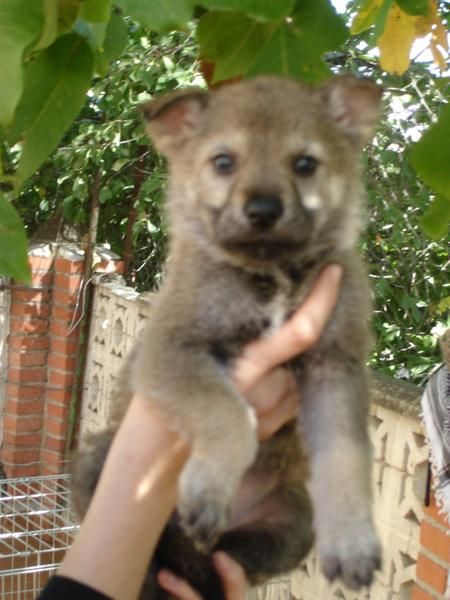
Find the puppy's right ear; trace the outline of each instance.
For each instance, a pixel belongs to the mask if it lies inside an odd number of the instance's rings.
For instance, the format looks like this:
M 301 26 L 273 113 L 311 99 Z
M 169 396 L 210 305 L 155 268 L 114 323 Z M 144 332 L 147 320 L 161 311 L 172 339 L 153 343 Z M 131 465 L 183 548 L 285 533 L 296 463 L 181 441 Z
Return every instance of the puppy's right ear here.
M 199 129 L 204 111 L 208 103 L 208 93 L 195 89 L 189 90 L 180 90 L 168 95 L 150 101 L 141 107 L 141 111 L 144 117 L 146 130 L 153 141 L 156 148 L 167 155 L 171 148 L 175 148 L 181 145 Z

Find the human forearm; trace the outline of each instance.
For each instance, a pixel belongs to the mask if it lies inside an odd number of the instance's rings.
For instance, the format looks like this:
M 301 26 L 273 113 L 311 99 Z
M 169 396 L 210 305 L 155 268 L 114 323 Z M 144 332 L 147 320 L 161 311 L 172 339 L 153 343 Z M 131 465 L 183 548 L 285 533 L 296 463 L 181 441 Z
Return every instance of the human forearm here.
M 93 587 L 116 600 L 130 600 L 137 597 L 151 557 L 161 532 L 176 503 L 178 476 L 188 455 L 188 445 L 180 435 L 168 429 L 164 418 L 140 398 L 135 398 L 132 403 L 112 445 L 96 491 L 79 533 L 60 570 L 60 574 L 73 578 Z

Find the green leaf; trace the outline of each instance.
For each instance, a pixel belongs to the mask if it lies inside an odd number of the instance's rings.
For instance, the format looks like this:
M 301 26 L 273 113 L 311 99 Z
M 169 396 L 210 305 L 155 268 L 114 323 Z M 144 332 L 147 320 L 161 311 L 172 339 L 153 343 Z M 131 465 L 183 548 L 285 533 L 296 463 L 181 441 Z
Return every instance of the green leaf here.
M 193 11 L 194 0 L 115 0 L 115 4 L 123 10 L 124 14 L 138 20 L 141 24 L 157 31 L 166 31 L 172 29 L 180 28 L 186 25 L 192 17 Z
M 84 0 L 81 5 L 81 8 L 79 16 L 84 20 L 96 23 L 105 23 L 109 20 L 111 12 L 111 0 Z
M 432 188 L 439 194 L 450 199 L 450 172 L 448 154 L 449 150 L 450 130 L 450 104 L 446 104 L 441 111 L 437 122 L 430 126 L 419 141 L 413 146 L 412 155 L 412 164 L 421 178 Z
M 78 16 L 81 4 L 81 0 L 57 0 L 59 12 L 58 23 L 58 32 L 61 34 L 70 31 Z
M 345 42 L 349 36 L 349 31 L 342 18 L 336 12 L 329 0 L 299 0 L 292 15 L 293 21 L 298 34 L 304 41 L 305 47 L 308 47 L 311 55 L 315 52 L 318 55 L 337 48 Z
M 80 18 L 76 22 L 73 28 L 74 32 L 85 38 L 93 50 L 100 50 L 103 46 L 104 40 L 106 33 L 107 23 L 92 23 Z
M 450 220 L 450 198 L 446 198 L 443 196 L 438 195 L 436 197 L 428 208 L 425 214 L 421 217 L 420 222 L 424 230 L 432 239 L 436 240 L 444 236 L 448 231 Z
M 17 119 L 15 126 L 24 133 L 23 148 L 17 172 L 18 181 L 21 183 L 35 172 L 56 146 L 83 106 L 86 93 L 91 83 L 93 68 L 93 53 L 86 41 L 76 34 L 67 34 L 57 39 L 53 45 L 41 53 L 28 67 L 25 73 L 25 84 L 24 93 L 17 109 Z
M 395 0 L 398 6 L 406 13 L 410 15 L 417 16 L 425 16 L 429 14 L 429 0 Z
M 322 56 L 327 51 L 338 47 L 348 38 L 348 31 L 343 21 L 336 13 L 327 0 L 302 0 L 297 3 L 289 21 L 285 20 L 277 24 L 261 24 L 239 13 L 210 13 L 204 16 L 199 26 L 199 36 L 202 54 L 215 62 L 214 81 L 220 80 L 244 74 L 251 75 L 262 73 L 271 73 L 298 78 L 309 83 L 314 83 L 329 77 L 331 73 Z
M 241 13 L 231 12 L 221 12 L 211 11 L 203 15 L 198 23 L 197 35 L 200 46 L 200 53 L 202 57 L 215 63 L 213 83 L 245 74 L 254 62 L 258 53 L 268 40 L 275 29 L 273 25 L 263 24 L 253 20 Z
M 103 43 L 103 47 L 96 53 L 96 71 L 102 75 L 105 75 L 109 68 L 110 63 L 118 58 L 122 53 L 126 45 L 128 37 L 128 29 L 126 23 L 120 15 L 113 13 L 107 26 Z
M 30 283 L 30 273 L 28 263 L 27 244 L 27 240 L 24 228 L 20 218 L 15 209 L 0 191 L 0 274 L 4 276 L 11 277 L 25 283 Z
M 26 0 L 1 0 L 0 7 L 0 126 L 6 126 L 10 124 L 13 118 L 15 108 L 22 94 L 23 85 L 22 58 L 25 49 L 38 39 L 44 24 L 43 6 L 41 2 Z
M 211 9 L 225 11 L 239 11 L 257 19 L 265 21 L 276 21 L 288 16 L 294 6 L 295 0 L 199 0 L 199 4 L 206 8 Z
M 58 6 L 55 0 L 42 0 L 43 4 L 44 18 L 44 23 L 40 38 L 34 47 L 33 52 L 41 50 L 51 45 L 57 36 L 58 30 Z
M 303 38 L 287 23 L 282 23 L 259 53 L 255 61 L 249 69 L 248 74 L 270 73 L 298 78 L 309 83 L 314 83 L 329 77 L 331 73 L 327 65 L 321 58 L 321 54 L 316 52 L 314 45 Z

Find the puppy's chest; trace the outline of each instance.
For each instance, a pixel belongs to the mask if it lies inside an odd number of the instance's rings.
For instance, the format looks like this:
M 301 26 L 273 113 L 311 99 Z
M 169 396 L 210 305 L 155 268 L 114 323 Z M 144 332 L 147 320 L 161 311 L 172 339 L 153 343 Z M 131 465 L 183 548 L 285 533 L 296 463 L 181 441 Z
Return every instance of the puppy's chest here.
M 251 275 L 246 283 L 245 290 L 243 297 L 237 304 L 239 306 L 238 310 L 233 310 L 234 321 L 230 323 L 230 341 L 241 346 L 263 335 L 267 335 L 281 326 L 289 317 L 300 303 L 305 295 L 304 291 L 305 285 L 294 282 L 282 272 L 268 275 Z
M 276 329 L 287 319 L 303 300 L 306 294 L 307 286 L 307 278 L 293 277 L 292 273 L 286 273 L 284 270 L 278 269 L 270 274 L 252 276 L 250 279 L 250 286 L 254 296 L 256 312 L 264 314 L 265 325 L 265 329 L 270 330 Z

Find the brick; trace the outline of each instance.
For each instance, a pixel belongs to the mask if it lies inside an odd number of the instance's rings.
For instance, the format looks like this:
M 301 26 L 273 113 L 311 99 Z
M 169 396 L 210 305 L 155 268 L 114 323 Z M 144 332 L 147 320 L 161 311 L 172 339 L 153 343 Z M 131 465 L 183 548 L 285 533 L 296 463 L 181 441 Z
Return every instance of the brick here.
M 50 326 L 49 330 L 51 336 L 55 336 L 64 338 L 64 336 L 67 340 L 74 341 L 77 339 L 79 328 L 78 326 L 74 328 L 69 322 L 60 321 L 53 318 L 50 322 Z
M 31 279 L 32 287 L 41 286 L 51 286 L 53 282 L 53 272 L 45 270 L 32 270 Z
M 35 288 L 31 287 L 27 287 L 11 286 L 11 304 L 18 302 L 34 302 L 38 303 L 49 302 L 51 298 L 51 292 L 50 288 L 43 288 L 39 287 Z
M 77 303 L 78 295 L 78 291 L 69 291 L 65 289 L 53 288 L 52 293 L 52 297 L 55 302 L 62 305 L 73 306 Z
M 7 374 L 7 381 L 14 383 L 36 383 L 45 381 L 47 376 L 47 369 L 44 367 L 29 367 L 23 368 L 9 367 Z
M 66 438 L 68 431 L 68 421 L 46 418 L 44 427 L 46 433 L 50 434 L 56 437 Z
M 47 350 L 40 350 L 30 351 L 21 349 L 19 350 L 11 350 L 8 355 L 8 362 L 10 366 L 21 367 L 26 367 L 45 366 L 47 359 Z
M 20 333 L 25 334 L 34 334 L 34 335 L 46 333 L 49 329 L 49 325 L 48 320 L 44 318 L 34 317 L 29 317 L 25 318 L 19 317 L 10 317 L 10 333 L 16 334 Z
M 16 432 L 23 433 L 27 432 L 29 433 L 42 430 L 42 415 L 19 416 L 11 414 L 9 414 L 6 410 L 3 419 L 3 431 L 8 431 L 12 433 Z
M 49 353 L 48 360 L 47 364 L 50 369 L 55 369 L 72 373 L 75 370 L 77 361 L 75 356 L 69 356 L 65 354 L 55 353 Z
M 39 475 L 39 465 L 35 463 L 28 465 L 9 465 L 4 463 L 5 472 L 8 478 L 25 477 L 33 477 Z
M 49 465 L 55 465 L 53 466 L 63 465 L 65 461 L 61 452 L 59 452 L 45 448 L 42 448 L 40 454 L 40 459 L 42 463 Z
M 53 256 L 45 256 L 29 255 L 28 260 L 31 270 L 38 270 L 47 271 L 51 270 L 55 259 Z
M 49 435 L 45 435 L 43 441 L 42 447 L 49 450 L 54 450 L 62 454 L 65 450 L 66 442 L 65 438 L 57 438 Z
M 46 398 L 51 403 L 47 406 L 51 405 L 66 406 L 70 405 L 72 398 L 73 391 L 70 389 L 60 388 L 62 389 L 51 388 L 47 388 Z
M 35 318 L 46 318 L 50 315 L 51 307 L 49 302 L 20 302 L 16 301 L 11 303 L 10 315 L 20 317 L 29 316 Z
M 434 495 L 432 495 L 430 501 L 430 505 L 424 507 L 424 513 L 433 520 L 447 528 L 450 526 L 449 522 L 445 519 L 443 514 L 439 513 L 439 509 L 437 506 L 436 500 Z
M 59 467 L 52 465 L 41 465 L 40 474 L 44 476 L 49 475 L 54 475 L 59 473 L 60 471 Z
M 54 288 L 58 288 L 63 290 L 67 290 L 71 292 L 75 292 L 79 290 L 82 284 L 83 278 L 81 274 L 64 275 L 56 272 L 53 284 Z
M 421 525 L 420 540 L 420 544 L 428 550 L 446 562 L 450 563 L 450 530 L 448 535 L 444 532 L 426 521 L 423 521 Z
M 8 398 L 5 407 L 8 413 L 13 415 L 22 416 L 41 414 L 43 410 L 44 404 L 43 395 L 42 398 L 33 400 L 28 400 Z
M 70 306 L 64 306 L 54 302 L 52 306 L 52 318 L 65 322 L 69 324 L 79 319 L 81 312 L 80 308 L 78 308 L 74 305 Z
M 71 371 L 62 371 L 53 369 L 49 369 L 48 374 L 48 385 L 51 387 L 64 388 L 68 389 L 73 385 L 74 377 L 74 373 Z
M 39 461 L 39 447 L 31 449 L 25 449 L 21 448 L 9 447 L 3 446 L 1 453 L 2 461 L 6 463 L 15 465 L 22 464 L 30 464 Z
M 420 552 L 419 555 L 417 565 L 417 579 L 422 580 L 439 593 L 443 594 L 445 590 L 448 572 L 449 571 Z
M 412 596 L 411 600 L 435 600 L 435 597 L 430 595 L 429 593 L 422 588 L 415 584 L 413 589 Z
M 78 352 L 78 337 L 69 340 L 69 339 L 62 337 L 52 335 L 50 339 L 50 352 L 54 353 L 66 354 L 69 356 L 75 356 Z
M 82 274 L 84 270 L 84 257 L 78 260 L 74 260 L 66 259 L 62 257 L 56 257 L 55 261 L 54 266 L 55 271 L 59 273 L 71 274 L 73 273 Z
M 22 434 L 5 431 L 3 434 L 3 443 L 6 445 L 14 445 L 18 447 L 40 447 L 41 443 L 41 432 L 26 433 Z
M 41 350 L 46 349 L 50 346 L 50 341 L 48 336 L 46 333 L 37 335 L 25 334 L 22 332 L 10 334 L 8 338 L 8 344 L 10 349 L 31 350 Z
M 6 393 L 7 397 L 16 401 L 20 400 L 21 401 L 42 399 L 44 395 L 45 389 L 45 382 L 40 382 L 36 384 L 20 384 L 8 382 L 6 386 Z
M 69 415 L 69 408 L 70 406 L 68 402 L 67 405 L 60 405 L 52 403 L 47 403 L 46 410 L 46 415 L 51 417 L 55 419 L 68 419 Z

